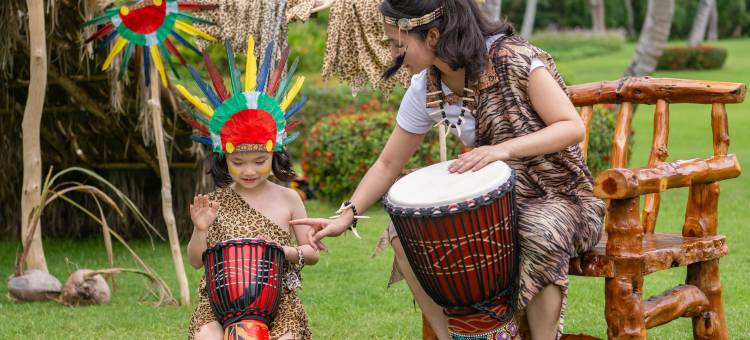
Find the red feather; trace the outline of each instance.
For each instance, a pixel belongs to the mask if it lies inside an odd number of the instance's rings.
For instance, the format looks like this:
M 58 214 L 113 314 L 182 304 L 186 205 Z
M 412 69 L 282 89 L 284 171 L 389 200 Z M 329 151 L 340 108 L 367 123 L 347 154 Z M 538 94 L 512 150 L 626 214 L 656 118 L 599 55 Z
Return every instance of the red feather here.
M 186 61 L 182 55 L 173 43 L 169 37 L 165 37 L 165 43 L 167 47 L 171 54 L 175 55 L 183 65 L 186 65 Z
M 297 119 L 287 125 L 286 126 L 284 130 L 288 132 L 295 128 L 298 125 L 302 122 L 302 119 Z
M 96 31 L 94 34 L 85 40 L 85 43 L 88 43 L 96 39 L 98 39 L 110 33 L 113 28 L 114 30 L 114 25 L 110 22 L 109 22 Z
M 202 52 L 203 58 L 206 65 L 207 72 L 208 72 L 215 90 L 222 101 L 226 100 L 229 97 L 220 74 L 218 72 L 205 49 Z
M 219 7 L 219 5 L 213 4 L 207 4 L 185 3 L 180 3 L 179 6 L 179 10 L 192 11 L 196 11 L 211 10 L 215 9 Z
M 283 50 L 279 61 L 272 75 L 270 85 L 267 92 L 270 96 L 274 96 L 278 88 L 280 82 L 281 76 L 287 61 L 289 51 L 288 47 Z
M 187 122 L 189 125 L 195 129 L 199 130 L 202 134 L 206 135 L 210 135 L 208 129 L 193 118 L 182 116 L 183 120 Z

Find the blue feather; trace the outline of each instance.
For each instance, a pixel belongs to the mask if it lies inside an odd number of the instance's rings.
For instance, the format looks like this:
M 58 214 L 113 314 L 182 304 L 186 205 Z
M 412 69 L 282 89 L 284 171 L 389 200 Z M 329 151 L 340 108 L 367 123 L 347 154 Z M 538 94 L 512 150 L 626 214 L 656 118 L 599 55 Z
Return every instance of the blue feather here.
M 144 80 L 147 88 L 150 84 L 150 53 L 148 48 L 143 48 L 142 46 L 141 50 L 143 51 L 143 56 L 144 76 Z
M 285 120 L 289 120 L 305 103 L 308 97 L 304 96 L 297 102 L 288 110 L 287 111 L 284 117 Z
M 210 138 L 206 136 L 196 135 L 191 135 L 191 140 L 192 140 L 199 143 L 210 146 L 212 145 L 211 140 Z
M 102 49 L 112 41 L 117 34 L 117 30 L 114 30 L 108 34 L 102 42 L 98 45 L 94 51 L 95 54 L 99 53 Z
M 202 80 L 198 71 L 193 68 L 192 65 L 187 65 L 188 70 L 191 75 L 198 86 L 211 103 L 214 108 L 220 107 L 221 102 L 212 89 L 209 85 Z
M 271 61 L 271 57 L 273 53 L 273 41 L 267 45 L 265 52 L 264 59 L 258 74 L 257 81 L 257 92 L 263 92 L 264 89 L 267 82 L 268 74 Z
M 173 30 L 172 29 L 171 33 L 179 42 L 195 52 L 196 54 L 201 55 L 201 53 L 199 49 L 193 45 L 183 37 L 179 34 Z

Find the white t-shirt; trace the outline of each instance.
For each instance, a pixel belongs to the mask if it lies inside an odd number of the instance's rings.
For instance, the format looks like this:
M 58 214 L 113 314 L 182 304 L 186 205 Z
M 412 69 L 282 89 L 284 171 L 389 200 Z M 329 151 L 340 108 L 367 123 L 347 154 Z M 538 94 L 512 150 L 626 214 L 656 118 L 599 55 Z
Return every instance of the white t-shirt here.
M 442 117 L 438 114 L 433 118 L 428 115 L 437 108 L 426 108 L 426 94 L 427 68 L 412 77 L 410 85 L 405 94 L 401 102 L 396 119 L 398 125 L 403 129 L 409 132 L 419 134 L 426 134 Z M 459 127 L 461 130 L 460 138 L 465 146 L 473 146 L 475 137 L 475 118 L 471 112 L 466 111 L 464 115 L 464 121 Z M 449 104 L 445 103 L 444 107 L 446 115 L 451 122 L 457 121 L 461 108 L 460 103 L 454 104 Z M 531 63 L 529 71 L 530 72 L 539 67 L 544 67 L 543 62 L 537 58 L 533 58 Z M 486 46 L 488 50 L 495 41 L 503 35 L 501 34 L 489 37 L 486 41 Z M 444 93 L 449 96 L 452 92 L 445 83 L 441 82 L 441 86 Z M 456 129 L 450 128 L 450 133 L 458 136 Z

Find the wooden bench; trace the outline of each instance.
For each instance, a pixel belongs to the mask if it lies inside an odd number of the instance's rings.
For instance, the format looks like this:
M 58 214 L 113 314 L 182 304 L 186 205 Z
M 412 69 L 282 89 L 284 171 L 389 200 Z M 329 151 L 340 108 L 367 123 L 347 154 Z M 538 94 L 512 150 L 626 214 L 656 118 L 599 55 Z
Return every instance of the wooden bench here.
M 728 153 L 729 137 L 725 104 L 743 102 L 746 92 L 745 84 L 644 77 L 569 86 L 568 93 L 575 106 L 579 107 L 587 132 L 581 147 L 586 152 L 594 104 L 619 104 L 611 154 L 611 168 L 600 173 L 595 180 L 595 195 L 607 201 L 605 232 L 596 248 L 570 261 L 569 275 L 605 277 L 605 315 L 608 339 L 643 339 L 647 337 L 647 329 L 661 325 L 681 317 L 692 317 L 694 339 L 728 339 L 719 274 L 719 259 L 727 253 L 726 236 L 717 235 L 718 223 L 717 216 L 719 181 L 740 176 L 740 166 L 735 156 Z M 669 105 L 673 103 L 711 104 L 710 114 L 713 137 L 713 156 L 701 159 L 667 161 L 667 143 L 669 132 Z M 627 168 L 627 148 L 635 104 L 655 104 L 653 140 L 647 167 L 634 169 Z M 654 233 L 662 191 L 680 187 L 689 187 L 685 219 L 681 234 Z M 650 273 L 687 265 L 686 282 L 644 301 L 642 295 L 644 277 Z M 430 340 L 435 335 L 423 320 L 423 337 Z M 593 339 L 589 335 L 567 335 L 564 339 Z M 641 214 L 641 196 L 644 196 L 644 206 Z M 647 114 L 645 106 L 638 114 Z

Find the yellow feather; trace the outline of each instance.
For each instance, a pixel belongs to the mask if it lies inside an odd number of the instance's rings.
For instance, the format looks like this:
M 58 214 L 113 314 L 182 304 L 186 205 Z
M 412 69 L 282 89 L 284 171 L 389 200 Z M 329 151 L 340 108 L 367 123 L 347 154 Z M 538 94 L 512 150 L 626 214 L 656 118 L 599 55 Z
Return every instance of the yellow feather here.
M 118 40 L 113 47 L 106 59 L 102 67 L 102 70 L 107 70 L 109 67 L 113 59 L 123 48 L 123 47 L 127 45 L 128 41 L 125 39 L 119 36 Z
M 177 20 L 175 23 L 175 27 L 180 30 L 190 35 L 195 36 L 200 36 L 200 37 L 210 41 L 218 40 L 216 38 L 191 25 L 181 21 Z
M 305 78 L 304 76 L 298 76 L 294 84 L 282 101 L 281 107 L 282 111 L 286 111 L 286 110 L 300 90 L 304 82 Z
M 162 84 L 167 89 L 167 78 L 166 74 L 160 53 L 157 44 L 149 46 L 154 63 L 158 71 L 161 78 Z
M 248 35 L 247 50 L 246 64 L 245 75 L 245 79 L 244 90 L 245 92 L 254 90 L 256 86 L 256 79 L 257 67 L 254 52 L 254 39 L 252 35 Z
M 178 91 L 185 98 L 195 107 L 208 118 L 212 117 L 214 112 L 213 109 L 203 102 L 198 98 L 189 93 L 189 91 L 180 84 L 177 84 L 176 87 Z

